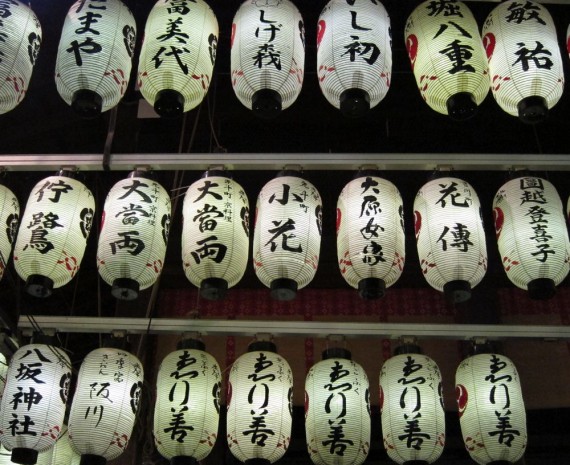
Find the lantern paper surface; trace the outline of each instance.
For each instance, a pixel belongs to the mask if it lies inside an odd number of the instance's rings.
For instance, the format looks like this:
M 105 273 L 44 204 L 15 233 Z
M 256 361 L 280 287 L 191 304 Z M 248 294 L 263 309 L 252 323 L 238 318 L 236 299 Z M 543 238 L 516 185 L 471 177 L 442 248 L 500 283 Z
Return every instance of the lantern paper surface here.
M 527 442 L 526 415 L 519 377 L 516 368 L 509 358 L 497 354 L 480 354 L 465 359 L 459 366 L 456 373 L 456 393 L 461 430 L 465 446 L 472 459 L 481 465 L 485 465 L 496 461 L 517 462 L 523 456 Z
M 244 354 L 235 361 L 230 372 L 228 387 L 227 437 L 229 450 L 240 461 L 257 458 L 267 460 L 272 463 L 281 458 L 288 448 L 291 439 L 293 378 L 289 363 L 278 354 L 266 351 L 256 351 Z
M 0 114 L 8 112 L 15 108 L 23 99 L 27 93 L 35 63 L 39 53 L 42 37 L 41 26 L 37 17 L 29 7 L 20 1 L 14 0 L 4 0 L 0 5 L 0 38 L 0 55 L 2 59 L 0 63 Z
M 183 349 L 170 353 L 163 361 L 158 372 L 157 383 L 157 395 L 154 413 L 154 439 L 158 452 L 167 459 L 179 456 L 192 457 L 197 460 L 202 460 L 212 451 L 218 434 L 220 404 L 221 370 L 215 359 L 205 351 L 194 349 Z
M 277 111 L 287 108 L 294 103 L 301 91 L 304 75 L 305 43 L 303 19 L 297 7 L 289 0 L 269 0 L 261 2 L 254 0 L 246 0 L 239 8 L 233 20 L 231 35 L 231 78 L 234 91 L 241 103 L 251 110 L 263 105 L 256 99 L 269 93 L 276 97 L 278 105 Z
M 519 2 L 511 0 L 500 4 L 492 10 L 484 23 L 482 33 L 489 64 L 492 94 L 499 105 L 506 113 L 524 118 L 524 112 L 536 112 L 533 101 L 541 100 L 544 112 L 556 105 L 563 93 L 564 81 L 563 65 L 554 22 L 546 7 L 532 1 Z M 529 121 L 532 122 L 532 114 Z
M 174 2 L 167 0 L 159 0 L 152 9 L 146 22 L 144 39 L 140 53 L 138 70 L 140 91 L 145 99 L 156 108 L 157 100 L 163 91 L 171 90 L 182 96 L 181 109 L 185 112 L 191 110 L 201 103 L 210 86 L 216 55 L 218 39 L 218 23 L 214 13 L 204 0 L 182 0 Z
M 69 438 L 67 425 L 64 424 L 61 433 L 54 446 L 46 451 L 39 454 L 38 458 L 37 465 L 79 465 L 80 461 L 80 456 L 73 451 Z
M 443 114 L 449 114 L 459 119 L 467 118 L 485 98 L 489 90 L 488 66 L 478 26 L 472 13 L 464 3 L 450 0 L 443 0 L 438 2 L 426 1 L 417 6 L 408 19 L 405 28 L 406 47 L 421 96 L 432 109 Z
M 123 453 L 129 443 L 139 404 L 144 375 L 141 363 L 134 355 L 120 349 L 100 348 L 91 352 L 85 357 L 79 372 L 76 389 L 70 411 L 68 424 L 69 434 L 73 449 L 81 455 L 89 454 L 99 456 L 111 461 Z
M 341 358 L 330 358 L 319 362 L 310 369 L 305 381 L 305 427 L 307 447 L 311 460 L 317 465 L 361 465 L 367 457 L 370 447 L 371 426 L 369 398 L 369 383 L 364 369 L 353 361 Z
M 64 23 L 58 50 L 55 71 L 55 80 L 59 94 L 67 104 L 71 105 L 81 99 L 81 94 L 87 91 L 92 94 L 99 112 L 108 110 L 117 105 L 127 89 L 131 73 L 132 61 L 136 39 L 136 22 L 130 10 L 119 0 L 78 0 L 70 7 Z
M 383 280 L 387 288 L 398 280 L 402 273 L 405 260 L 405 237 L 403 211 L 403 202 L 399 191 L 391 182 L 376 176 L 366 176 L 354 179 L 345 186 L 340 195 L 337 204 L 337 257 L 342 277 L 354 288 L 358 288 L 361 281 L 370 278 Z
M 380 405 L 384 446 L 390 458 L 400 465 L 409 462 L 418 461 L 432 463 L 442 455 L 445 442 L 445 413 L 443 404 L 441 375 L 437 364 L 429 357 L 419 354 L 401 354 L 390 358 L 383 365 L 380 375 Z
M 530 290 L 537 280 L 544 279 L 552 280 L 555 286 L 560 284 L 568 274 L 570 258 L 570 247 L 562 202 L 554 186 L 545 179 L 534 177 L 521 177 L 507 182 L 499 190 L 494 198 L 493 210 L 499 253 L 506 273 L 511 282 L 521 289 Z
M 9 366 L 5 356 L 3 353 L 0 353 L 0 401 L 1 401 L 6 383 L 7 379 L 8 366 Z
M 0 184 L 0 279 L 2 278 L 6 269 L 16 237 L 20 219 L 20 208 L 18 199 L 11 190 Z
M 343 100 L 352 89 L 361 89 L 369 100 L 369 107 L 373 108 L 385 97 L 390 87 L 392 68 L 391 33 L 389 16 L 382 3 L 360 0 L 351 5 L 344 0 L 330 0 L 319 16 L 317 39 L 317 69 L 320 87 L 327 100 L 336 108 L 341 108 Z

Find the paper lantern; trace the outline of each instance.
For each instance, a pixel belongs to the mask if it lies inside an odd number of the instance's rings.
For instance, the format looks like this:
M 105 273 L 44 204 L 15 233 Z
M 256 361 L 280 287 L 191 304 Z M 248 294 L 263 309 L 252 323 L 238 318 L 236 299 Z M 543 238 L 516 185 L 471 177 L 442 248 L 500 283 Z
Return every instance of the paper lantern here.
M 121 349 L 101 348 L 92 351 L 86 356 L 80 368 L 75 392 L 69 415 L 68 430 L 72 446 L 76 453 L 81 454 L 81 465 L 104 465 L 107 460 L 115 459 L 124 452 L 130 439 L 140 399 L 144 376 L 142 364 L 135 356 Z
M 300 12 L 290 0 L 267 0 L 262 2 L 255 0 L 246 0 L 239 8 L 233 20 L 231 35 L 231 78 L 234 92 L 242 104 L 262 118 L 271 118 L 276 116 L 283 110 L 292 105 L 299 95 L 302 87 L 304 75 L 305 45 L 304 23 Z
M 259 341 L 250 344 L 248 353 L 241 356 L 234 362 L 229 375 L 227 401 L 227 435 L 228 447 L 235 458 L 249 465 L 261 465 L 274 462 L 283 456 L 289 445 L 291 439 L 293 378 L 291 368 L 285 359 L 277 354 L 273 342 Z
M 135 171 L 127 178 L 116 183 L 107 195 L 103 213 L 102 225 L 98 243 L 97 256 L 97 265 L 100 276 L 112 287 L 112 295 L 123 300 L 131 300 L 137 298 L 139 290 L 146 289 L 154 284 L 162 271 L 166 253 L 171 217 L 171 203 L 169 195 L 161 185 L 151 179 L 144 173 Z
M 2 279 L 8 263 L 16 237 L 20 219 L 20 210 L 19 201 L 12 191 L 0 183 L 0 279 Z
M 322 11 L 318 22 L 317 45 L 317 69 L 320 87 L 325 97 L 334 107 L 339 108 L 344 115 L 351 117 L 361 116 L 374 107 L 385 97 L 390 86 L 392 70 L 392 60 L 390 18 L 384 6 L 378 1 L 361 1 L 349 3 L 344 0 L 331 0 Z
M 175 117 L 194 108 L 200 104 L 208 91 L 212 78 L 218 42 L 218 22 L 212 9 L 203 0 L 181 1 L 159 0 L 152 9 L 146 22 L 144 39 L 140 53 L 138 70 L 140 91 L 149 104 L 153 105 L 156 112 L 162 117 Z
M 320 195 L 313 185 L 293 171 L 284 171 L 264 186 L 257 199 L 253 249 L 253 262 L 256 275 L 265 286 L 270 287 L 272 297 L 281 300 L 290 300 L 295 297 L 297 289 L 303 288 L 313 279 L 318 266 L 322 228 L 322 205 Z
M 242 278 L 247 268 L 249 248 L 249 201 L 243 188 L 221 171 L 207 171 L 204 176 L 189 187 L 184 198 L 182 240 L 182 260 L 185 273 L 190 282 L 199 288 L 203 297 L 212 300 L 217 300 L 224 297 L 228 288 L 237 284 Z
M 406 48 L 421 96 L 433 110 L 459 120 L 466 119 L 474 115 L 478 107 L 485 98 L 489 90 L 488 66 L 478 26 L 472 13 L 464 3 L 458 1 L 446 0 L 435 2 L 429 0 L 419 4 L 408 18 L 405 28 Z
M 323 353 L 323 360 L 315 364 L 308 372 L 305 384 L 305 427 L 307 448 L 311 459 L 315 465 L 359 465 L 364 462 L 370 449 L 371 424 L 370 420 L 369 383 L 364 369 L 351 359 L 351 354 L 348 350 L 332 348 Z
M 71 375 L 71 364 L 69 358 L 65 352 L 56 347 L 44 344 L 31 344 L 20 347 L 13 355 L 7 374 L 7 379 L 0 409 L 0 440 L 3 446 L 12 451 L 12 462 L 29 465 L 35 464 L 38 458 L 38 453 L 43 452 L 53 447 L 62 431 Z
M 79 114 L 86 117 L 94 117 L 117 105 L 126 91 L 130 77 L 136 38 L 136 22 L 130 10 L 119 0 L 78 0 L 70 7 L 64 23 L 56 60 L 55 79 L 58 92 L 65 102 Z
M 519 2 L 513 0 L 502 3 L 492 10 L 484 23 L 482 33 L 489 64 L 492 93 L 499 106 L 510 115 L 517 116 L 524 122 L 534 123 L 543 119 L 547 113 L 561 98 L 564 86 L 564 70 L 554 22 L 546 7 L 532 1 Z
M 204 351 L 204 344 L 195 340 L 188 340 L 179 345 L 178 350 L 167 355 L 160 366 L 157 378 L 157 391 L 154 415 L 154 425 L 153 432 L 155 444 L 159 453 L 174 464 L 179 465 L 200 461 L 207 457 L 213 449 L 218 433 L 220 406 L 221 372 L 219 365 L 211 355 Z
M 5 387 L 7 379 L 7 374 L 9 365 L 4 354 L 0 352 L 0 401 L 1 401 Z
M 488 259 L 479 198 L 469 183 L 455 177 L 442 177 L 428 182 L 417 193 L 414 203 L 415 232 L 420 265 L 423 274 L 429 284 L 434 288 L 445 293 L 452 302 L 462 302 L 470 299 L 471 291 L 483 278 L 486 272 Z
M 537 177 L 527 176 L 510 180 L 499 189 L 494 199 L 493 210 L 498 248 L 502 263 L 507 276 L 513 284 L 522 289 L 528 290 L 529 296 L 534 299 L 547 299 L 555 295 L 555 287 L 563 281 L 569 272 L 570 254 L 570 246 L 563 208 L 561 200 L 554 186 L 548 180 Z
M 46 297 L 51 295 L 53 288 L 58 288 L 68 283 L 79 270 L 92 224 L 95 207 L 93 196 L 87 187 L 72 177 L 71 173 L 62 171 L 59 175 L 44 178 L 35 185 L 28 199 L 16 240 L 14 251 L 14 265 L 19 276 L 26 281 L 26 289 L 28 293 L 37 297 Z
M 361 297 L 368 299 L 383 297 L 386 288 L 397 282 L 402 273 L 405 260 L 405 237 L 403 211 L 403 203 L 399 190 L 390 182 L 375 175 L 365 176 L 360 175 L 345 186 L 340 195 L 337 204 L 337 257 L 341 273 L 346 282 L 354 288 L 358 288 Z
M 23 99 L 27 93 L 35 63 L 39 53 L 42 37 L 41 25 L 33 11 L 25 4 L 17 0 L 6 0 L 0 3 L 0 114 L 8 112 L 15 108 Z
M 380 406 L 384 446 L 391 460 L 400 465 L 408 463 L 433 463 L 441 456 L 445 442 L 445 413 L 443 404 L 441 375 L 437 364 L 430 358 L 419 353 L 402 353 L 392 357 L 385 362 L 380 372 Z
M 40 453 L 37 460 L 37 465 L 79 465 L 80 461 L 80 456 L 73 451 L 69 438 L 67 425 L 64 424 L 61 432 L 53 447 L 44 452 Z
M 527 442 L 526 416 L 519 375 L 512 361 L 503 355 L 493 354 L 478 354 L 465 359 L 459 366 L 456 373 L 456 393 L 461 430 L 465 446 L 472 459 L 481 465 L 486 465 L 494 462 L 507 463 L 514 463 L 523 457 Z

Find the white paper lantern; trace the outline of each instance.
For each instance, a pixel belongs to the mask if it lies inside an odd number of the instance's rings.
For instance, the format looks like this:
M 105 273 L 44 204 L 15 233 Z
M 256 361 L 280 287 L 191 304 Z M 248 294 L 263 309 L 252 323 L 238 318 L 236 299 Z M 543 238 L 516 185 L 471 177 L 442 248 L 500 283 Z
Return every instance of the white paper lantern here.
M 384 6 L 378 1 L 359 0 L 350 4 L 344 0 L 330 0 L 321 13 L 318 24 L 317 43 L 317 69 L 320 87 L 327 100 L 335 107 L 340 109 L 344 115 L 354 117 L 361 116 L 374 107 L 386 96 L 391 83 L 392 61 L 390 18 Z
M 62 172 L 62 174 L 45 178 L 37 183 L 29 196 L 17 237 L 14 250 L 14 263 L 16 271 L 26 283 L 26 292 L 38 297 L 48 297 L 54 288 L 58 288 L 68 283 L 79 270 L 93 221 L 95 206 L 93 195 L 85 185 L 69 176 L 68 172 Z
M 140 91 L 147 102 L 154 106 L 155 111 L 162 117 L 175 117 L 194 108 L 200 104 L 208 91 L 212 78 L 218 42 L 218 22 L 212 9 L 202 0 L 159 0 L 152 9 L 146 22 L 144 39 L 140 53 L 138 70 Z
M 297 7 L 289 0 L 246 0 L 239 8 L 233 20 L 231 36 L 231 78 L 234 91 L 241 103 L 262 118 L 273 118 L 282 110 L 292 105 L 299 95 L 303 84 L 305 52 L 305 36 L 303 19 Z
M 459 366 L 456 373 L 456 392 L 461 430 L 465 446 L 472 459 L 481 465 L 485 465 L 495 462 L 515 463 L 523 456 L 527 443 L 526 414 L 519 376 L 513 362 L 503 355 L 493 354 L 479 354 L 465 359 Z
M 482 280 L 486 272 L 488 259 L 479 198 L 469 183 L 455 177 L 442 177 L 428 182 L 417 193 L 414 203 L 415 232 L 420 265 L 423 275 L 432 287 L 443 292 L 454 302 L 461 302 L 469 299 L 473 288 Z
M 224 297 L 228 288 L 237 284 L 242 278 L 247 268 L 249 248 L 249 201 L 243 187 L 220 171 L 209 171 L 199 180 L 193 183 L 187 190 L 183 205 L 182 260 L 185 273 L 190 282 L 201 289 L 201 296 L 211 300 L 217 300 Z
M 322 205 L 319 193 L 311 183 L 298 176 L 297 172 L 285 171 L 269 182 L 263 187 L 257 199 L 253 249 L 253 262 L 256 275 L 265 286 L 270 287 L 272 297 L 281 300 L 290 300 L 294 298 L 297 290 L 306 286 L 314 277 L 318 266 L 322 228 Z
M 42 37 L 41 26 L 35 14 L 26 4 L 16 0 L 5 0 L 0 3 L 0 114 L 8 112 L 15 108 L 23 99 L 27 93 L 34 66 L 39 53 Z
M 204 344 L 198 341 L 186 341 L 175 351 L 167 355 L 160 366 L 157 378 L 157 391 L 154 415 L 153 435 L 158 452 L 165 458 L 171 460 L 173 464 L 183 464 L 188 457 L 198 461 L 205 459 L 213 449 L 218 433 L 220 406 L 221 372 L 219 365 L 211 355 L 204 351 Z
M 136 38 L 136 22 L 130 10 L 119 0 L 78 0 L 70 7 L 64 23 L 56 60 L 55 77 L 58 92 L 65 102 L 81 115 L 88 117 L 93 117 L 117 105 L 127 89 L 130 77 Z
M 227 407 L 227 436 L 228 446 L 232 454 L 239 460 L 253 465 L 257 463 L 273 463 L 283 456 L 287 449 L 291 440 L 293 379 L 291 368 L 285 359 L 276 353 L 275 345 L 271 342 L 260 341 L 250 344 L 248 352 L 237 359 L 231 369 L 228 382 Z
M 0 401 L 2 399 L 7 379 L 7 374 L 9 365 L 4 354 L 0 352 Z
M 564 82 L 564 70 L 554 22 L 546 7 L 532 1 L 521 2 L 510 0 L 500 4 L 491 11 L 483 26 L 483 39 L 488 59 L 492 93 L 499 106 L 510 115 L 517 116 L 524 122 L 532 123 L 542 120 L 550 109 L 557 103 L 563 94 Z
M 350 359 L 350 351 L 332 348 L 323 354 L 323 360 L 315 364 L 308 372 L 305 383 L 305 427 L 307 448 L 311 459 L 315 465 L 359 465 L 364 462 L 370 449 L 371 429 L 368 379 L 364 370 L 360 365 Z
M 406 46 L 416 81 L 422 97 L 433 110 L 459 120 L 471 117 L 488 94 L 489 86 L 488 66 L 478 26 L 472 13 L 464 3 L 458 1 L 446 0 L 434 2 L 428 0 L 419 5 L 408 18 L 405 29 Z
M 73 451 L 69 438 L 67 425 L 64 424 L 59 437 L 53 447 L 44 452 L 40 453 L 38 456 L 37 465 L 79 465 L 80 461 L 80 456 Z
M 568 274 L 570 265 L 570 246 L 562 202 L 554 186 L 549 181 L 538 177 L 528 176 L 510 180 L 499 189 L 494 199 L 493 210 L 499 252 L 504 269 L 510 281 L 518 287 L 529 291 L 529 297 L 537 299 L 547 299 L 554 295 L 556 286 L 562 282 Z
M 429 357 L 416 353 L 394 355 L 385 362 L 380 372 L 380 404 L 384 447 L 392 460 L 400 465 L 407 463 L 423 462 L 432 463 L 442 455 L 445 442 L 445 413 L 443 404 L 441 375 L 437 364 Z
M 405 260 L 405 237 L 403 211 L 403 203 L 400 193 L 394 184 L 377 176 L 358 176 L 346 185 L 340 194 L 337 204 L 337 258 L 342 276 L 353 288 L 358 288 L 361 297 L 371 299 L 383 296 L 386 288 L 395 283 L 402 274 Z
M 0 184 L 0 279 L 2 279 L 8 263 L 16 237 L 20 219 L 20 210 L 19 201 L 12 191 L 5 186 Z
M 139 404 L 144 376 L 142 364 L 135 356 L 121 349 L 101 348 L 92 351 L 85 358 L 80 368 L 76 388 L 69 415 L 68 429 L 72 447 L 81 457 L 81 465 L 104 465 L 106 461 L 114 459 L 123 453 L 129 442 Z
M 130 300 L 137 298 L 139 290 L 146 289 L 155 283 L 163 269 L 168 239 L 171 217 L 171 203 L 169 195 L 161 185 L 141 172 L 133 172 L 129 178 L 117 182 L 108 194 L 105 203 L 101 230 L 98 243 L 97 256 L 97 265 L 100 276 L 112 287 L 112 293 L 117 299 Z
M 65 352 L 56 347 L 44 344 L 31 344 L 20 347 L 13 355 L 7 374 L 7 379 L 0 409 L 0 440 L 3 446 L 12 451 L 12 461 L 16 463 L 35 464 L 39 453 L 52 448 L 62 431 L 71 375 L 71 364 L 69 358 Z

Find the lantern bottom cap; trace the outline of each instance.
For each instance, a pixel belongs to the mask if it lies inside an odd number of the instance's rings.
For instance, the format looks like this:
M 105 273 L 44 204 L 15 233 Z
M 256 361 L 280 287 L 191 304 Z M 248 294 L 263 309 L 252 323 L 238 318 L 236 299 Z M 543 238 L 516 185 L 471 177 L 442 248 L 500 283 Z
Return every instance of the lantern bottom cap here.
M 370 96 L 365 90 L 356 88 L 351 88 L 343 91 L 340 95 L 340 110 L 344 117 L 357 118 L 364 116 L 370 109 Z
M 82 454 L 80 460 L 80 464 L 78 465 L 105 465 L 107 461 L 105 457 L 97 455 L 91 454 Z
M 530 281 L 527 286 L 530 299 L 541 300 L 546 300 L 551 298 L 555 295 L 556 291 L 556 287 L 554 281 L 548 278 L 539 278 Z
M 170 465 L 194 465 L 198 463 L 198 462 L 194 457 L 188 456 L 175 456 L 170 459 Z
M 522 99 L 517 105 L 517 107 L 519 118 L 522 122 L 529 124 L 535 124 L 545 119 L 548 113 L 548 105 L 545 99 L 539 96 L 532 96 Z
M 270 294 L 273 299 L 281 301 L 287 301 L 292 300 L 296 297 L 296 293 L 298 288 L 298 284 L 294 280 L 286 278 L 280 278 L 272 281 L 270 285 Z
M 134 300 L 138 297 L 140 286 L 138 282 L 132 279 L 128 278 L 118 278 L 113 281 L 112 286 L 111 293 L 115 298 L 119 300 L 130 301 Z
M 154 109 L 159 116 L 165 118 L 176 118 L 182 116 L 184 109 L 185 100 L 183 95 L 177 91 L 170 89 L 163 89 L 157 93 L 154 105 Z
M 28 465 L 32 465 L 36 464 L 38 456 L 38 451 L 32 449 L 26 448 L 16 448 L 18 447 L 12 449 L 11 457 L 11 461 L 18 464 Z
M 446 283 L 443 288 L 444 294 L 449 301 L 453 303 L 461 303 L 466 301 L 471 298 L 471 286 L 468 281 L 460 280 L 454 280 Z
M 48 277 L 42 275 L 32 274 L 27 278 L 25 288 L 26 292 L 30 295 L 37 297 L 43 298 L 48 297 L 53 293 L 54 283 L 52 279 Z
M 71 106 L 75 113 L 84 118 L 95 118 L 101 114 L 103 101 L 101 96 L 97 93 L 93 91 L 85 89 L 81 89 L 74 93 L 72 99 Z
M 468 92 L 459 92 L 449 97 L 446 103 L 446 106 L 449 116 L 456 121 L 461 121 L 469 119 L 477 113 L 477 105 L 472 94 Z
M 261 118 L 266 119 L 271 119 L 277 117 L 282 110 L 282 100 L 281 96 L 277 91 L 270 89 L 262 89 L 255 92 L 252 97 L 252 112 Z
M 200 295 L 205 299 L 214 301 L 223 299 L 226 297 L 228 288 L 228 283 L 226 280 L 219 278 L 207 278 L 202 280 L 200 286 Z
M 384 280 L 377 278 L 366 278 L 359 281 L 358 286 L 358 291 L 361 298 L 367 300 L 373 300 L 381 298 L 385 295 L 386 291 L 386 285 Z

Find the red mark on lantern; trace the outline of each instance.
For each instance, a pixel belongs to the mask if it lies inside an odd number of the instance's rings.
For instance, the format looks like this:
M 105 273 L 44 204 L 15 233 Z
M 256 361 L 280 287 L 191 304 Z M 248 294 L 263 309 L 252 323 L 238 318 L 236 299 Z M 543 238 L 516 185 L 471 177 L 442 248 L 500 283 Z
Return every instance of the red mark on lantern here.
M 346 273 L 347 269 L 353 265 L 349 257 L 349 251 L 347 250 L 339 261 L 339 265 L 341 273 L 344 274 Z
M 465 411 L 468 401 L 468 393 L 464 385 L 458 384 L 455 389 L 457 403 L 458 405 L 458 410 L 459 416 L 461 419 L 461 417 Z
M 338 208 L 337 207 L 336 214 L 336 234 L 338 237 L 338 234 L 342 219 L 342 213 L 340 209 Z
M 233 23 L 231 29 L 231 35 L 230 44 L 230 48 L 234 47 L 233 46 L 234 41 L 236 32 L 236 25 L 237 24 Z
M 493 209 L 494 222 L 495 226 L 496 238 L 498 239 L 502 231 L 504 223 L 504 213 L 501 208 L 497 207 Z
M 334 67 L 329 67 L 322 65 L 321 65 L 318 70 L 318 78 L 320 82 L 323 82 L 327 76 L 336 70 L 336 68 Z
M 317 48 L 319 47 L 326 30 L 326 23 L 324 20 L 320 20 L 318 23 L 317 40 Z
M 507 76 L 502 77 L 504 76 L 495 75 L 492 79 L 492 85 L 491 87 L 493 92 L 494 92 L 498 91 L 503 83 L 511 80 L 511 78 Z
M 412 71 L 414 70 L 416 60 L 418 51 L 418 39 L 416 35 L 412 34 L 406 38 L 406 47 L 410 61 L 411 61 Z
M 74 276 L 79 269 L 78 262 L 76 258 L 77 257 L 69 256 L 64 250 L 63 252 L 64 258 L 57 261 L 57 264 L 63 264 L 67 270 L 71 272 L 71 277 L 75 277 Z
M 414 222 L 415 232 L 416 242 L 418 239 L 422 224 L 422 220 L 421 213 L 418 211 L 414 211 Z
M 483 38 L 483 43 L 486 53 L 487 59 L 490 60 L 494 52 L 494 51 L 496 44 L 496 38 L 493 33 L 488 32 Z

